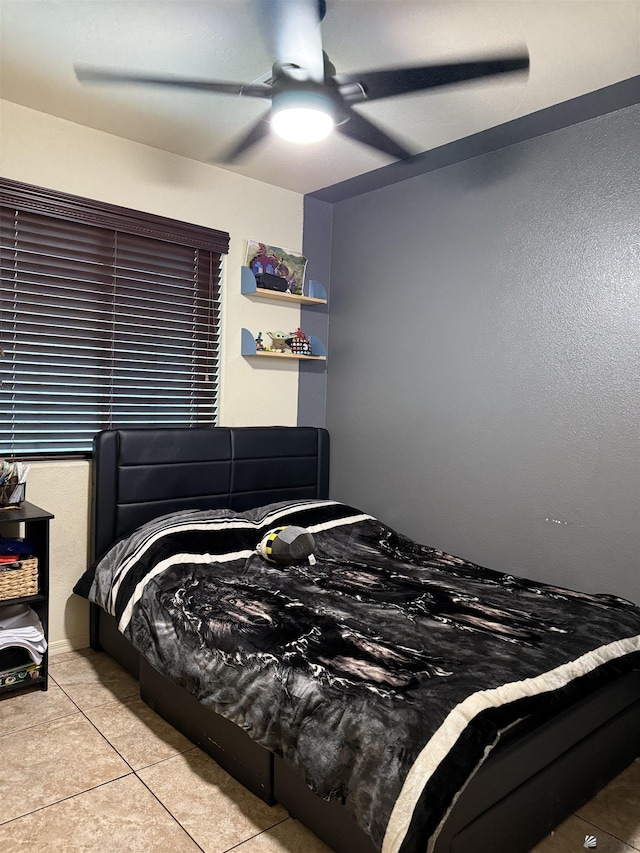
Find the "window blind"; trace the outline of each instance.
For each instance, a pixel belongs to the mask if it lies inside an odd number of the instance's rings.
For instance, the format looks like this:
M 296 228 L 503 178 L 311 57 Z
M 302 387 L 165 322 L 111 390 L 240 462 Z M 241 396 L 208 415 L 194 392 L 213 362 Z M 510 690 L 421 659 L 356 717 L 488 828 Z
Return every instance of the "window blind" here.
M 141 221 L 131 228 L 132 211 L 123 211 L 129 218 L 122 230 L 114 220 L 121 209 L 101 204 L 90 225 L 80 210 L 75 218 L 33 209 L 34 205 L 0 202 L 0 294 L 3 309 L 0 318 L 1 370 L 0 455 L 25 457 L 89 452 L 93 436 L 100 429 L 145 426 L 215 425 L 217 419 L 220 305 L 219 285 L 221 253 L 200 245 L 189 245 L 188 235 L 180 233 L 175 243 L 171 239 L 170 221 L 140 213 Z M 73 197 L 64 196 L 65 204 L 73 204 Z M 91 202 L 79 200 L 85 209 Z

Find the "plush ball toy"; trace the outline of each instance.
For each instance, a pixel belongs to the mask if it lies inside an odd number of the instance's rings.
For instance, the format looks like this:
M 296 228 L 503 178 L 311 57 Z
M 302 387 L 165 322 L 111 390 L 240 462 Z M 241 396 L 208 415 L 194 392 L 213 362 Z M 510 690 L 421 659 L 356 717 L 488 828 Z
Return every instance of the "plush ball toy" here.
M 258 546 L 258 552 L 268 561 L 284 565 L 295 564 L 307 559 L 310 564 L 316 563 L 313 554 L 315 542 L 311 533 L 303 528 L 295 526 L 282 526 L 269 531 L 263 538 Z

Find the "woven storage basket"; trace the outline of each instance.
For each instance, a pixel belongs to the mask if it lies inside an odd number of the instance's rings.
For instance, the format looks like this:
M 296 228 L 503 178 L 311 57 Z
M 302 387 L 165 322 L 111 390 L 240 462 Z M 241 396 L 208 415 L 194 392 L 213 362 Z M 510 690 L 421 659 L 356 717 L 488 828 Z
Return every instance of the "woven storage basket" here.
M 37 594 L 38 590 L 38 558 L 27 558 L 18 561 L 14 564 L 0 566 L 0 600 L 22 597 Z

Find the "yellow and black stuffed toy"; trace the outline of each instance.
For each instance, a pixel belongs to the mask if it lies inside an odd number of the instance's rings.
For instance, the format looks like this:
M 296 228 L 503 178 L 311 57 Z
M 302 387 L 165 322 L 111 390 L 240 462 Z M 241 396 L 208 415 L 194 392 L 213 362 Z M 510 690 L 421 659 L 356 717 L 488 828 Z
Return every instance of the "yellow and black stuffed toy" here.
M 281 526 L 270 531 L 264 536 L 258 546 L 257 550 L 267 561 L 283 565 L 289 565 L 307 561 L 312 565 L 316 562 L 313 553 L 315 546 L 315 541 L 311 533 L 303 528 L 295 526 Z

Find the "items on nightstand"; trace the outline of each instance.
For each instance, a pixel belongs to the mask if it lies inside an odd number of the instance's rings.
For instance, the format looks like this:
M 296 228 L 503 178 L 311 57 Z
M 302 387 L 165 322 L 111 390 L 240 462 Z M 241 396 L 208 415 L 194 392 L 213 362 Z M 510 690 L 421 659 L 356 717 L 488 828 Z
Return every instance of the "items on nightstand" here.
M 0 612 L 0 651 L 10 647 L 21 647 L 25 649 L 35 664 L 40 664 L 47 647 L 43 626 L 37 614 L 27 605 L 18 604 L 4 607 Z
M 36 664 L 30 661 L 19 660 L 19 654 L 10 655 L 12 652 L 19 653 L 19 649 L 7 649 L 8 657 L 6 661 L 0 661 L 0 690 L 5 689 L 13 689 L 22 687 L 28 684 L 31 680 L 42 678 L 43 664 Z
M 31 465 L 20 462 L 10 462 L 4 459 L 0 459 L 0 508 L 6 508 L 20 505 L 25 499 L 26 481 Z
M 0 601 L 24 596 L 38 594 L 38 560 L 33 554 L 33 549 L 29 542 L 22 539 L 0 537 Z

